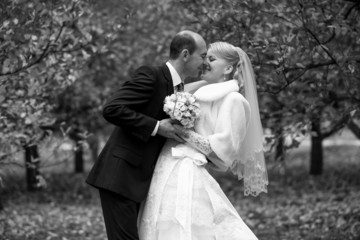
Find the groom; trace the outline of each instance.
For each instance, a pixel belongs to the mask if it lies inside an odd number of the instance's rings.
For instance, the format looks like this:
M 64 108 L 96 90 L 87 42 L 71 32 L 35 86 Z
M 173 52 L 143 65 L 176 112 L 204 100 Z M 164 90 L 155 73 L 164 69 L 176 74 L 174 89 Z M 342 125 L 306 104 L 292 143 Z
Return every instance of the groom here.
M 166 96 L 170 95 L 183 84 L 183 80 L 187 77 L 197 77 L 206 55 L 206 43 L 200 35 L 191 31 L 183 31 L 175 35 L 170 45 L 170 57 L 167 63 L 159 67 L 143 66 L 136 70 L 130 81 L 126 81 L 114 94 L 105 105 L 103 111 L 103 117 L 115 127 L 111 135 L 90 172 L 86 182 L 99 190 L 104 219 L 107 233 L 109 240 L 138 240 L 137 219 L 140 202 L 146 198 L 157 159 L 167 137 L 183 142 L 163 110 L 163 103 Z

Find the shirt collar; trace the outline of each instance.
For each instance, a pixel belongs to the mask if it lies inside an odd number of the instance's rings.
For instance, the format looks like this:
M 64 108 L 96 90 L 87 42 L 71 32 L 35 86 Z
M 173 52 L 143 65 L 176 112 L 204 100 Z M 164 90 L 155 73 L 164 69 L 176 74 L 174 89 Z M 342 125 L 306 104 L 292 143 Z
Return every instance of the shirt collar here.
M 173 84 L 174 87 L 181 83 L 182 81 L 178 73 L 174 67 L 172 66 L 170 62 L 166 62 L 166 64 L 168 67 L 172 78 Z

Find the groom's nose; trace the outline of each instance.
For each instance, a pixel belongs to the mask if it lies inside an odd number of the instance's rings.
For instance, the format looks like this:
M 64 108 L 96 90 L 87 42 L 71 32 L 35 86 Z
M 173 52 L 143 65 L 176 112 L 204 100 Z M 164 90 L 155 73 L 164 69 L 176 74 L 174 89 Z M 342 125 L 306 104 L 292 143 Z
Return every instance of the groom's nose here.
M 203 73 L 205 71 L 207 67 L 206 60 L 204 62 L 200 67 L 201 72 Z

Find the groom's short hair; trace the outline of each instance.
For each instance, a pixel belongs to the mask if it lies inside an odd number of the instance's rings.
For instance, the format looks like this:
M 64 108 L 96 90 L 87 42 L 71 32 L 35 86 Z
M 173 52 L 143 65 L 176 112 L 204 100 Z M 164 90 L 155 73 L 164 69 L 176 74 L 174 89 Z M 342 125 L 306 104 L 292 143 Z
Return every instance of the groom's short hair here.
M 177 34 L 175 36 L 172 41 L 170 45 L 170 59 L 177 59 L 182 51 L 182 50 L 186 49 L 189 51 L 190 55 L 196 50 L 196 43 L 194 37 L 190 34 L 185 31 Z

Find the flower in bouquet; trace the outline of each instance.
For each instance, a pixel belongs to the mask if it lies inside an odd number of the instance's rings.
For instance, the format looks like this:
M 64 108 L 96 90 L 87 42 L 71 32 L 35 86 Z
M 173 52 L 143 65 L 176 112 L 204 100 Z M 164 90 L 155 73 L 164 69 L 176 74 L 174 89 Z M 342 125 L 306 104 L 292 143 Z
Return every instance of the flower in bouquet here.
M 200 113 L 200 105 L 196 100 L 195 96 L 187 92 L 177 92 L 165 98 L 163 110 L 169 115 L 171 119 L 179 121 L 185 128 L 190 128 L 194 127 L 195 121 L 199 117 Z

